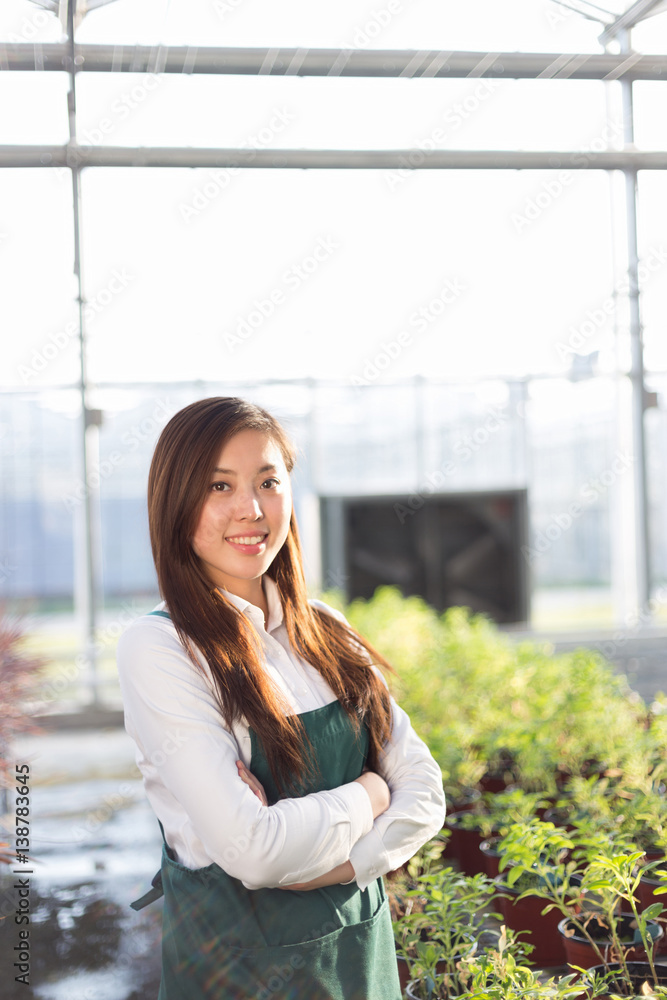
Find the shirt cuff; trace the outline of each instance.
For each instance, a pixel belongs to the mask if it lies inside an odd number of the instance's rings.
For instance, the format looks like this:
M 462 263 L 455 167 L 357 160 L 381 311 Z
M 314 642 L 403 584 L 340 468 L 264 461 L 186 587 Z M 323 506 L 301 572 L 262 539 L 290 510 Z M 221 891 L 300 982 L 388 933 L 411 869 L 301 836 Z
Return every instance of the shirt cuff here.
M 339 792 L 343 790 L 351 796 L 350 808 L 349 810 L 351 827 L 350 828 L 350 842 L 353 846 L 360 839 L 364 837 L 373 829 L 374 821 L 373 811 L 370 796 L 361 783 L 354 781 L 338 788 Z
M 352 848 L 349 859 L 355 871 L 357 884 L 363 890 L 380 876 L 391 870 L 392 864 L 380 835 L 374 827 L 370 832 L 356 843 Z

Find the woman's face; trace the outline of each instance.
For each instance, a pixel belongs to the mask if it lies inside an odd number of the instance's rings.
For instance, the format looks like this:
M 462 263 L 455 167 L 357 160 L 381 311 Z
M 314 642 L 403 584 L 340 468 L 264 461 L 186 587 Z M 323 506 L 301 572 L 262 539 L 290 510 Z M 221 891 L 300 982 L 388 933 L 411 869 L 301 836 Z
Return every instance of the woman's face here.
M 218 455 L 206 498 L 192 541 L 193 549 L 212 583 L 250 601 L 268 568 L 287 538 L 292 507 L 292 497 L 289 476 L 279 447 L 269 435 L 255 430 L 242 430 L 230 438 Z

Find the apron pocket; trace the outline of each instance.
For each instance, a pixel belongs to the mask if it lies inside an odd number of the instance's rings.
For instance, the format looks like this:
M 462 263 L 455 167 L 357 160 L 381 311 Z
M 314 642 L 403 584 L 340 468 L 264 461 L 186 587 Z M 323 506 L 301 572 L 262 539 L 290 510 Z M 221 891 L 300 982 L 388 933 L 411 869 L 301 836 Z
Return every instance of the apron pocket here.
M 220 944 L 210 956 L 209 969 L 215 969 L 205 981 L 181 979 L 185 986 L 167 982 L 165 970 L 158 1000 L 402 1000 L 395 957 L 394 940 L 388 905 L 385 900 L 376 914 L 368 920 L 339 928 L 323 936 L 298 944 L 260 948 L 237 948 Z

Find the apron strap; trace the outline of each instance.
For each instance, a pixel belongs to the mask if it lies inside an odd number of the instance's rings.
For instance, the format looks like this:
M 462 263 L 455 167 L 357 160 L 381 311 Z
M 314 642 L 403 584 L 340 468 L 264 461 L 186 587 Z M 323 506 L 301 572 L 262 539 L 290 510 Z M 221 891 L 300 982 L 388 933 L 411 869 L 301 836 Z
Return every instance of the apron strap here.
M 151 615 L 164 617 L 170 619 L 171 617 L 169 613 L 163 610 L 155 610 L 148 613 L 149 617 Z
M 161 869 L 155 874 L 151 882 L 152 888 L 140 898 L 130 903 L 130 907 L 137 911 L 141 909 L 160 898 L 164 894 L 162 882 L 162 874 Z M 167 843 L 163 826 L 159 818 L 158 821 L 166 850 L 170 857 L 172 853 Z
M 162 875 L 160 869 L 152 879 L 152 888 L 140 898 L 130 903 L 130 907 L 137 911 L 143 908 L 163 896 Z

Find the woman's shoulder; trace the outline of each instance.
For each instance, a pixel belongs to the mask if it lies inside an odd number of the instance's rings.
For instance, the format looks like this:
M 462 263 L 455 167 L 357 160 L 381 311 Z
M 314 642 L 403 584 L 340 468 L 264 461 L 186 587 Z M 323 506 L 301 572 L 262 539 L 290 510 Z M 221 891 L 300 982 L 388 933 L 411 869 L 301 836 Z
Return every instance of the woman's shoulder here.
M 180 642 L 171 618 L 163 601 L 151 611 L 141 614 L 130 623 L 119 637 L 118 644 L 118 652 L 121 657 L 123 653 L 139 649 L 146 649 L 154 645 L 179 647 Z
M 316 598 L 310 598 L 309 603 L 311 606 L 319 610 L 332 616 L 345 625 L 349 625 L 349 623 L 342 612 L 321 600 Z

